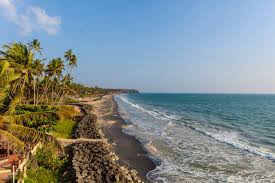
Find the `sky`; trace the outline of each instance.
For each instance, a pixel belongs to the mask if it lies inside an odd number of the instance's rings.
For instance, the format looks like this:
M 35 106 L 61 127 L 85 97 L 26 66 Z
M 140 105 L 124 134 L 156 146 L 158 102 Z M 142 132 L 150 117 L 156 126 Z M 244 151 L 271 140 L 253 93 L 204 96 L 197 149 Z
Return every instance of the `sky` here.
M 78 58 L 78 67 L 74 72 L 75 81 L 91 86 L 98 86 L 110 88 L 136 88 L 143 92 L 216 93 L 275 93 L 275 0 L 269 0 L 130 0 L 84 0 L 80 1 L 70 0 L 0 0 L 0 45 L 16 41 L 27 43 L 33 39 L 39 39 L 43 48 L 43 56 L 49 60 L 54 57 L 62 56 L 67 49 L 72 48 Z

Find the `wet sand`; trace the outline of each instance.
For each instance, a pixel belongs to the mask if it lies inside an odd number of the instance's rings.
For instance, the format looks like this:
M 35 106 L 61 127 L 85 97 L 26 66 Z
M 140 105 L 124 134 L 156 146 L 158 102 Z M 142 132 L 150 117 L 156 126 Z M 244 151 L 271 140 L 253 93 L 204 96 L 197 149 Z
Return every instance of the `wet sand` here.
M 98 118 L 98 122 L 104 134 L 108 141 L 112 146 L 112 150 L 118 155 L 120 164 L 129 168 L 134 169 L 138 171 L 141 178 L 146 182 L 150 182 L 146 176 L 149 171 L 155 169 L 155 164 L 151 159 L 146 156 L 148 154 L 144 150 L 142 144 L 135 138 L 122 132 L 122 129 L 126 124 L 119 114 L 118 111 L 118 107 L 111 94 L 103 97 L 102 99 L 98 100 L 85 99 L 86 102 L 93 105 L 93 109 Z

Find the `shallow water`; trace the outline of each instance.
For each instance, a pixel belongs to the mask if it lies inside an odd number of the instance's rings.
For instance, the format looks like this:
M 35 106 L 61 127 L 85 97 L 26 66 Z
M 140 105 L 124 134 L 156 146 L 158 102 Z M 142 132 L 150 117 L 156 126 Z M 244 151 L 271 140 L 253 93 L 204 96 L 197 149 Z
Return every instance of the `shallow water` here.
M 130 124 L 125 132 L 138 138 L 152 154 L 157 159 L 162 163 L 153 171 L 148 174 L 148 177 L 156 182 L 169 182 L 173 183 L 192 182 L 275 182 L 275 95 L 240 95 L 206 94 L 132 94 L 118 96 L 114 97 L 118 104 L 121 115 Z

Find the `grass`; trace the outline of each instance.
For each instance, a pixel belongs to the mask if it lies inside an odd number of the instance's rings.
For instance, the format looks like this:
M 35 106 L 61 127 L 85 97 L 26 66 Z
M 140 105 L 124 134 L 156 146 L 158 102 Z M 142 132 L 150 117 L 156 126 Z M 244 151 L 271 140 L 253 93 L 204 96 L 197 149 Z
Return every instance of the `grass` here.
M 46 169 L 42 167 L 39 167 L 35 169 L 29 169 L 27 172 L 27 178 L 25 179 L 25 183 L 54 183 L 58 182 L 58 174 L 56 172 Z
M 61 118 L 61 120 L 64 119 L 72 119 L 79 114 L 79 111 L 75 109 L 77 108 L 75 106 L 67 105 L 61 105 L 63 106 L 58 106 L 58 113 Z
M 57 123 L 54 127 L 55 131 L 54 129 L 53 134 L 56 138 L 67 138 L 65 139 L 71 138 L 75 128 L 76 124 L 76 122 L 70 119 L 65 119 Z

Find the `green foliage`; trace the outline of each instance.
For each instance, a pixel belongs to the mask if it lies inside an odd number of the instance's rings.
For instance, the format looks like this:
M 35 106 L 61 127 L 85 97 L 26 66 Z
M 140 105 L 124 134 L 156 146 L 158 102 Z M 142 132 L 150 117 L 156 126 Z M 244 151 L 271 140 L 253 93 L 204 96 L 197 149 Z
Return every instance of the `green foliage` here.
M 36 130 L 48 132 L 52 130 L 53 130 L 53 126 L 56 124 L 59 119 L 59 117 L 57 113 L 58 112 L 58 108 L 53 106 L 39 105 L 33 106 L 35 105 L 21 105 L 16 107 L 15 114 L 13 117 L 14 122 L 18 124 L 20 123 L 21 124 L 28 127 L 36 129 Z
M 55 172 L 47 169 L 43 167 L 39 167 L 35 169 L 29 169 L 27 172 L 27 178 L 25 179 L 25 183 L 54 183 L 59 182 L 58 179 L 58 173 Z
M 58 156 L 58 155 L 55 148 L 47 146 L 47 149 L 45 148 L 38 149 L 36 154 L 34 158 L 30 163 L 29 161 L 27 172 L 27 177 L 25 180 L 26 183 L 49 183 L 64 182 L 63 179 L 66 178 L 62 175 L 64 171 L 68 165 L 69 162 L 66 156 Z
M 41 148 L 43 149 L 38 149 L 37 153 L 36 153 L 35 157 L 37 161 L 38 166 L 53 171 L 58 171 L 62 169 L 64 165 L 68 162 L 68 160 L 66 156 L 62 157 L 59 157 L 55 154 L 53 149 L 49 148 Z
M 71 138 L 73 134 L 74 130 L 76 126 L 76 122 L 72 120 L 66 119 L 64 120 L 63 120 L 57 123 L 54 127 L 53 135 L 57 138 Z
M 82 84 L 76 83 L 72 83 L 71 86 L 72 88 L 75 92 L 76 93 L 82 97 L 86 97 L 84 96 L 90 97 L 92 95 L 101 95 L 117 93 L 138 93 L 138 90 L 132 89 L 115 89 L 101 88 L 96 86 L 94 87 L 88 87 Z
M 23 114 L 27 112 L 57 112 L 58 110 L 59 109 L 55 106 L 41 105 L 20 105 L 16 107 L 16 114 Z
M 51 136 L 46 133 L 52 130 L 54 126 L 60 118 L 58 114 L 58 107 L 38 106 L 45 100 L 47 105 L 61 104 L 64 98 L 73 92 L 70 86 L 72 79 L 70 72 L 77 64 L 77 58 L 70 49 L 65 55 L 66 62 L 61 58 L 54 58 L 45 65 L 42 63 L 46 60 L 40 58 L 37 53 L 41 53 L 42 49 L 39 40 L 35 39 L 33 41 L 27 44 L 16 42 L 4 45 L 0 51 L 0 113 L 0 127 L 1 135 L 0 142 L 5 141 L 9 142 L 9 146 L 14 150 L 23 150 L 25 154 L 28 150 L 27 145 L 34 145 L 38 142 L 52 141 L 57 145 L 57 141 Z M 23 105 L 25 104 L 34 104 L 32 105 Z

